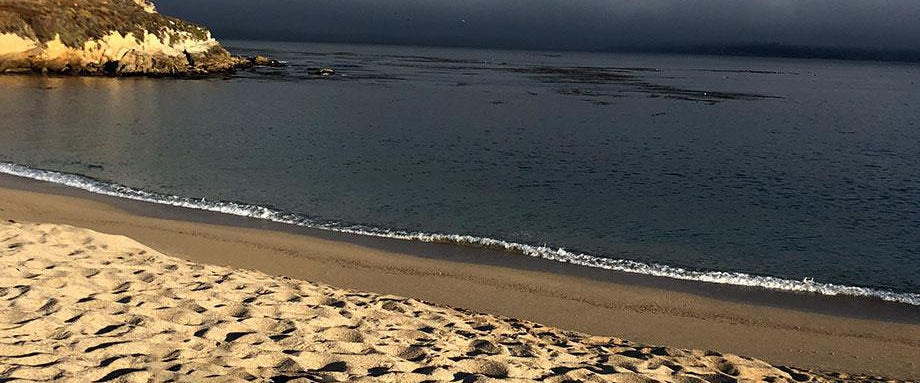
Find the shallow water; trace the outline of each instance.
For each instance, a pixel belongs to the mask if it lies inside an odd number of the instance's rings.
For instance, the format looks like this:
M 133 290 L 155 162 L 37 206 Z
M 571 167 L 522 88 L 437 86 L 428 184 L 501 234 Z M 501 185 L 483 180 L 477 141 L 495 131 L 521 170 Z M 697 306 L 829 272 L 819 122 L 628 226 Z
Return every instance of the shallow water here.
M 503 51 L 341 45 L 233 42 L 228 45 L 239 53 L 268 53 L 291 64 L 286 69 L 265 68 L 224 78 L 200 80 L 0 77 L 0 161 L 82 175 L 159 194 L 233 201 L 273 208 L 296 220 L 381 233 L 386 230 L 467 235 L 571 251 L 559 254 L 669 265 L 696 279 L 692 271 L 723 271 L 866 287 L 904 293 L 920 292 L 920 66 L 902 64 L 805 60 Z M 310 74 L 313 67 L 336 67 L 337 75 L 325 78 Z

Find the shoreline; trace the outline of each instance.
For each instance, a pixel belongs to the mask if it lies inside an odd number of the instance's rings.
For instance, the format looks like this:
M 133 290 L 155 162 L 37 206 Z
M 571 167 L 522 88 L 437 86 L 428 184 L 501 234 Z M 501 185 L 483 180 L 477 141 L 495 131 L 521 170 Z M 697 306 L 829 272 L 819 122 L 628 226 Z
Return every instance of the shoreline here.
M 0 367 L 5 380 L 73 381 L 206 381 L 237 382 L 270 381 L 377 381 L 400 382 L 464 381 L 555 382 L 660 381 L 677 383 L 755 381 L 868 382 L 882 380 L 878 377 L 809 371 L 730 354 L 665 347 L 652 347 L 613 337 L 594 336 L 530 322 L 401 297 L 338 288 L 314 282 L 271 276 L 260 272 L 196 263 L 168 256 L 131 239 L 67 225 L 0 221 L 0 255 L 6 260 L 0 270 L 3 300 L 0 321 L 5 339 L 18 339 L 5 345 Z
M 283 228 L 283 224 L 97 195 L 68 187 L 5 175 L 0 178 L 0 216 L 5 219 L 68 224 L 111 234 L 125 235 L 166 254 L 204 263 L 233 266 L 353 289 L 397 295 L 539 322 L 552 326 L 599 335 L 609 335 L 641 342 L 686 348 L 711 349 L 754 357 L 772 362 L 825 371 L 842 371 L 905 378 L 920 378 L 920 308 L 864 298 L 814 295 L 684 281 L 607 271 L 518 256 L 498 256 L 503 252 L 441 244 L 419 243 L 363 237 L 304 228 Z
M 427 244 L 467 249 L 481 253 L 489 253 L 468 262 L 491 264 L 509 254 L 577 266 L 575 268 L 601 269 L 600 275 L 607 277 L 608 273 L 636 276 L 642 281 L 654 281 L 656 287 L 663 281 L 686 281 L 688 286 L 700 285 L 704 291 L 732 291 L 727 297 L 734 300 L 737 292 L 758 291 L 773 293 L 791 293 L 797 303 L 799 297 L 812 295 L 855 298 L 865 303 L 857 303 L 858 310 L 844 313 L 864 316 L 866 302 L 881 301 L 920 307 L 920 294 L 822 281 L 800 280 L 769 275 L 750 274 L 738 271 L 696 270 L 662 264 L 596 256 L 576 250 L 528 244 L 472 235 L 393 230 L 362 225 L 352 226 L 313 220 L 311 217 L 279 210 L 269 205 L 263 206 L 234 201 L 210 200 L 151 192 L 81 175 L 34 168 L 0 161 L 0 174 L 64 187 L 48 189 L 53 193 L 97 200 L 154 217 L 170 217 L 184 221 L 194 220 L 204 223 L 219 223 L 247 228 L 263 228 L 367 245 L 402 253 L 412 250 L 414 255 L 425 256 L 442 252 L 447 248 L 426 248 Z M 787 299 L 762 300 L 763 294 L 743 294 L 742 301 L 754 300 L 763 303 L 782 302 L 784 306 Z M 173 213 L 153 206 L 177 207 L 179 213 Z M 420 250 L 404 244 L 408 243 L 426 243 Z M 814 311 L 814 301 L 804 305 L 806 311 Z M 523 263 L 512 261 L 511 267 L 520 267 Z M 89 193 L 75 194 L 68 189 L 74 189 Z M 726 289 L 712 289 L 720 285 L 729 285 Z M 681 286 L 680 290 L 697 290 Z M 35 187 L 24 186 L 25 191 Z

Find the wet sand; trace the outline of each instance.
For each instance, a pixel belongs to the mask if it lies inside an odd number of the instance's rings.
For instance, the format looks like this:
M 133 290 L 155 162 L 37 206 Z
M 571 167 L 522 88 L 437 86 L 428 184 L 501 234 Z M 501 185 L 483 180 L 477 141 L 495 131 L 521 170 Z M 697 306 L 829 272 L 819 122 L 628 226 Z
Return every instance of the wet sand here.
M 419 246 L 381 243 L 329 234 L 285 231 L 267 223 L 251 222 L 244 224 L 228 217 L 219 218 L 182 209 L 121 201 L 32 181 L 2 177 L 0 187 L 0 215 L 3 219 L 71 225 L 109 234 L 125 235 L 163 254 L 202 263 L 254 270 L 349 289 L 407 297 L 540 323 L 551 327 L 680 348 L 711 350 L 759 358 L 776 365 L 788 365 L 816 370 L 879 375 L 905 379 L 920 378 L 920 310 L 914 307 L 854 298 L 813 296 L 669 281 L 588 270 L 582 268 L 527 259 L 484 262 L 482 257 L 444 245 Z

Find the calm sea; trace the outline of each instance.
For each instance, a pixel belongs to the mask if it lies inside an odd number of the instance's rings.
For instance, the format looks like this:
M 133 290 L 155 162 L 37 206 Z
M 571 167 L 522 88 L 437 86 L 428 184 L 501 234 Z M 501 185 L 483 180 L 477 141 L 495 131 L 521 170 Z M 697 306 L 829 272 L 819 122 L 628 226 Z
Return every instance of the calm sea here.
M 912 64 L 722 57 L 535 52 L 285 43 L 233 42 L 226 44 L 237 54 L 267 54 L 290 63 L 286 68 L 262 68 L 228 77 L 201 80 L 13 77 L 0 78 L 0 170 L 105 193 L 332 229 L 418 240 L 463 242 L 508 248 L 514 252 L 592 266 L 680 278 L 833 294 L 869 295 L 920 305 L 920 66 Z M 334 67 L 336 75 L 322 78 L 311 73 L 319 67 Z

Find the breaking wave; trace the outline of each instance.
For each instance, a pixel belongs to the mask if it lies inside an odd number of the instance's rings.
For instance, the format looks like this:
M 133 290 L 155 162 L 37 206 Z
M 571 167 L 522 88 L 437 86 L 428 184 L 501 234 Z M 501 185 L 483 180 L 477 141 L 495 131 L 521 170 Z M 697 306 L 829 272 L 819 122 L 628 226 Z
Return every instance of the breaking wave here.
M 317 221 L 301 215 L 281 211 L 266 207 L 226 201 L 213 201 L 202 198 L 191 198 L 150 192 L 121 185 L 101 181 L 81 175 L 39 169 L 7 162 L 0 162 L 0 173 L 59 184 L 99 194 L 141 201 L 267 220 L 275 222 L 344 233 L 415 241 L 458 244 L 492 248 L 555 261 L 602 269 L 677 279 L 742 286 L 756 287 L 784 291 L 877 298 L 882 300 L 920 306 L 920 294 L 895 292 L 880 289 L 819 282 L 808 279 L 799 281 L 769 276 L 760 276 L 736 272 L 706 271 L 695 271 L 673 266 L 619 259 L 611 259 L 570 251 L 564 249 L 530 245 L 489 238 L 465 235 L 399 231 L 362 226 Z

